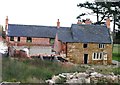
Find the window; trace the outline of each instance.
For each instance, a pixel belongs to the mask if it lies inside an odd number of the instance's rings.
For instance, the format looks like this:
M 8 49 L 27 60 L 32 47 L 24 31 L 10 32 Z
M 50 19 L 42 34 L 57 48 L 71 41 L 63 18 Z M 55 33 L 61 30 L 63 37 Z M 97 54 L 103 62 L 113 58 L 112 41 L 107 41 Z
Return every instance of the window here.
M 83 48 L 87 48 L 87 44 L 83 44 Z
M 27 37 L 27 42 L 32 42 L 32 38 L 31 37 Z
M 18 37 L 17 40 L 18 41 L 20 42 L 20 37 Z
M 105 44 L 99 44 L 99 48 L 105 48 Z
M 102 53 L 100 53 L 99 57 L 100 55 L 100 59 L 102 59 Z
M 92 59 L 95 60 L 102 60 L 103 58 L 103 52 L 96 52 L 98 53 L 93 53 Z
M 14 37 L 12 35 L 10 38 L 10 41 L 14 41 Z
M 93 57 L 94 55 L 93 59 L 95 59 L 96 55 L 96 53 L 94 53 Z
M 54 44 L 54 40 L 56 40 L 54 38 L 50 38 L 50 44 L 54 45 L 52 44 Z

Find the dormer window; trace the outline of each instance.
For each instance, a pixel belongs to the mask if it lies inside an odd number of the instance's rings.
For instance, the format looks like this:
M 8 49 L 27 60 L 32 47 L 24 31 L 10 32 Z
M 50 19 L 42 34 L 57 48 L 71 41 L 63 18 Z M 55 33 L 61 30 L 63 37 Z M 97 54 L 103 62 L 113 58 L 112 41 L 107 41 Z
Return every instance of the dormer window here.
M 32 38 L 31 37 L 27 37 L 27 42 L 32 42 Z
M 19 38 L 18 36 L 17 41 L 20 42 L 20 37 Z
M 99 48 L 105 48 L 105 44 L 99 44 Z
M 54 43 L 55 38 L 54 40 L 54 38 L 50 38 L 50 44 L 53 45 Z
M 83 44 L 83 48 L 87 48 L 89 46 L 87 44 Z
M 10 38 L 10 41 L 14 41 L 14 37 L 12 35 Z

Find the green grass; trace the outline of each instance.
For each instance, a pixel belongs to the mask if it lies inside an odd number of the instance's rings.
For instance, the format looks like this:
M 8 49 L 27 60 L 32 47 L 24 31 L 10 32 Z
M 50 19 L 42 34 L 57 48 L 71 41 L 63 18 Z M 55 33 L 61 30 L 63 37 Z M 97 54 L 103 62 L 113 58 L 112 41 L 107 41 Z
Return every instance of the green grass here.
M 27 60 L 29 59 L 24 60 L 20 61 L 22 60 L 18 60 L 7 58 L 3 58 L 3 64 L 2 73 L 3 71 L 2 75 L 3 75 L 2 77 L 3 81 L 7 81 L 12 82 L 18 81 L 24 83 L 34 83 L 34 82 L 36 83 L 43 82 L 47 79 L 51 78 L 54 75 L 56 75 L 60 73 L 67 72 L 85 71 L 88 68 L 79 68 L 81 67 L 63 65 L 57 62 L 44 61 L 38 60 L 40 59 L 34 60 Z
M 115 44 L 113 47 L 113 54 L 112 59 L 115 60 L 120 61 L 120 51 L 119 53 L 120 49 L 120 44 Z
M 115 68 L 113 69 L 112 70 L 112 71 L 115 75 L 119 74 L 120 76 L 120 68 Z

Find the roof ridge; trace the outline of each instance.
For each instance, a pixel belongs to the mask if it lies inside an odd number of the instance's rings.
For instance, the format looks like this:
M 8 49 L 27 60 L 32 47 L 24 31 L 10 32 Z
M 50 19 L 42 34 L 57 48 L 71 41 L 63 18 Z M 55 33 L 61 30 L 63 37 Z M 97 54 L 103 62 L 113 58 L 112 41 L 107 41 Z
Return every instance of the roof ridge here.
M 75 25 L 80 26 L 99 26 L 106 27 L 106 25 L 102 25 L 96 24 L 72 24 L 71 26 Z
M 43 25 L 33 25 L 21 24 L 7 24 L 10 25 L 23 26 L 29 26 L 42 27 L 52 27 L 57 28 L 57 26 L 49 26 L 45 25 L 47 26 Z M 62 27 L 62 26 L 59 28 L 71 28 L 69 27 Z
M 9 24 L 7 25 L 11 25 L 22 26 L 29 26 L 42 27 L 57 27 L 55 26 L 51 26 L 39 25 L 33 25 L 21 24 Z

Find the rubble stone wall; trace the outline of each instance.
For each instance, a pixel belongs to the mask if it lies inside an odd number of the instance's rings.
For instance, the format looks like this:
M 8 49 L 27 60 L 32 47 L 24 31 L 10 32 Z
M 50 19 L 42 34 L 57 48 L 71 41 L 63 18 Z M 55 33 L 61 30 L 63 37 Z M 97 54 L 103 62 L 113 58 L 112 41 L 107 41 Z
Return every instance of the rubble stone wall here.
M 85 43 L 67 43 L 67 58 L 69 58 L 71 62 L 79 64 L 84 64 L 84 54 L 88 54 L 88 59 L 87 63 L 90 64 L 111 64 L 112 62 L 112 44 L 105 44 L 105 48 L 99 48 L 99 44 L 93 43 L 88 43 L 87 48 L 83 48 L 83 44 Z M 103 52 L 107 53 L 107 60 L 102 60 L 104 59 L 100 60 L 93 60 L 92 57 L 93 53 L 95 53 L 95 52 L 99 53 L 97 52 Z

